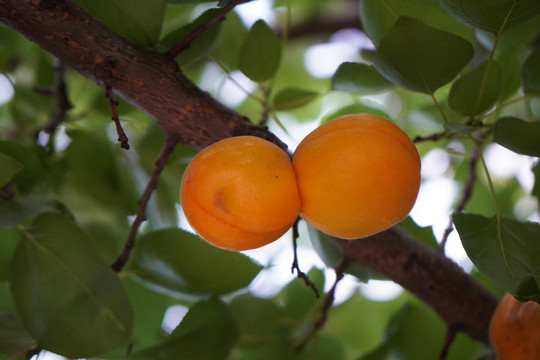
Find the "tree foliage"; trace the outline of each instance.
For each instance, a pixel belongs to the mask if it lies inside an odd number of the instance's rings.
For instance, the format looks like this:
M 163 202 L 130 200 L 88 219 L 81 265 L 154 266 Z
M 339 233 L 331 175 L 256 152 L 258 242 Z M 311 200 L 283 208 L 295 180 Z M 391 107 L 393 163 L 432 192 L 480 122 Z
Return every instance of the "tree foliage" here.
M 508 292 L 520 299 L 540 302 L 540 224 L 531 220 L 538 216 L 539 181 L 526 188 L 515 179 L 496 179 L 486 164 L 484 152 L 495 144 L 531 160 L 530 174 L 539 179 L 540 165 L 534 165 L 540 153 L 540 6 L 537 0 L 338 0 L 268 0 L 270 20 L 245 21 L 235 10 L 263 0 L 208 1 L 204 0 L 104 1 L 68 0 L 0 1 L 0 64 L 2 92 L 14 91 L 0 106 L 0 359 L 23 359 L 47 350 L 69 358 L 130 359 L 359 359 L 474 359 L 488 352 L 487 325 L 498 295 Z M 225 137 L 244 134 L 261 136 L 283 146 L 300 142 L 295 129 L 323 122 L 339 115 L 367 111 L 393 120 L 411 136 L 422 156 L 438 149 L 451 159 L 443 175 L 459 186 L 447 229 L 442 236 L 408 218 L 397 227 L 369 238 L 350 241 L 329 238 L 313 229 L 300 233 L 293 231 L 294 245 L 311 247 L 329 269 L 335 268 L 336 283 L 319 267 L 301 273 L 302 256 L 293 259 L 297 277 L 273 295 L 255 295 L 250 285 L 269 270 L 247 254 L 217 250 L 181 227 L 179 186 L 183 171 L 198 149 Z M 329 76 L 315 76 L 304 60 L 316 45 L 337 43 L 351 27 L 370 44 L 360 47 L 344 42 L 356 55 L 340 61 Z M 371 279 L 394 280 L 407 290 L 385 303 L 370 300 L 357 291 L 340 304 L 332 304 L 335 289 L 344 273 L 365 283 Z M 466 273 L 444 255 L 444 246 L 454 224 L 474 269 Z M 169 331 L 161 325 L 166 311 L 177 307 L 187 311 L 177 327 Z M 537 205 L 524 216 L 513 212 L 522 198 L 533 198 Z

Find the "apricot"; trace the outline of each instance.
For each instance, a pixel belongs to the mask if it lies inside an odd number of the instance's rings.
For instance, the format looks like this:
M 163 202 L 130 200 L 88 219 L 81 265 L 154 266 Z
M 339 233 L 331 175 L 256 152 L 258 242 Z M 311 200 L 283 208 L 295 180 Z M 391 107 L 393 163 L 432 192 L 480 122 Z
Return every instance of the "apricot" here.
M 200 237 L 218 247 L 230 250 L 245 250 L 261 247 L 279 238 L 290 228 L 297 218 L 300 210 L 300 201 L 296 179 L 290 158 L 287 153 L 273 143 L 254 136 L 238 136 L 219 141 L 205 148 L 196 155 L 185 170 L 181 185 L 181 204 L 187 220 Z
M 518 301 L 515 297 L 507 293 L 499 303 L 493 315 L 490 323 L 489 332 L 490 341 L 495 350 L 499 360 L 535 360 L 540 359 L 540 305 L 535 301 L 522 302 Z
M 339 117 L 321 125 L 303 139 L 293 155 L 293 164 L 297 178 L 302 206 L 300 216 L 312 226 L 329 235 L 346 239 L 366 237 L 391 227 L 408 215 L 416 200 L 420 184 L 420 158 L 415 146 L 408 136 L 397 125 L 381 117 L 369 114 L 353 114 Z

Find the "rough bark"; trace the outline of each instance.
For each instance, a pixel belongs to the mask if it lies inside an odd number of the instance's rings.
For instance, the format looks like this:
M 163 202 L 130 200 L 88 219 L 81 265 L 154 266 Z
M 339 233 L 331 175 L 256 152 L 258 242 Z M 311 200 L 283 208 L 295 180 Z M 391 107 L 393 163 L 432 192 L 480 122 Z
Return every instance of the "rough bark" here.
M 102 86 L 110 86 L 119 95 L 149 115 L 168 134 L 184 144 L 199 148 L 226 137 L 243 134 L 254 134 L 284 146 L 267 128 L 254 125 L 245 117 L 223 106 L 197 87 L 183 75 L 175 62 L 164 55 L 135 46 L 106 28 L 75 6 L 63 0 L 0 0 L 0 22 L 19 32 L 58 58 L 65 64 Z M 416 295 L 430 306 L 452 327 L 457 327 L 479 341 L 487 343 L 487 327 L 497 299 L 460 269 L 455 263 L 396 229 L 392 229 L 366 239 L 355 241 L 334 240 L 350 260 L 365 264 L 384 274 Z

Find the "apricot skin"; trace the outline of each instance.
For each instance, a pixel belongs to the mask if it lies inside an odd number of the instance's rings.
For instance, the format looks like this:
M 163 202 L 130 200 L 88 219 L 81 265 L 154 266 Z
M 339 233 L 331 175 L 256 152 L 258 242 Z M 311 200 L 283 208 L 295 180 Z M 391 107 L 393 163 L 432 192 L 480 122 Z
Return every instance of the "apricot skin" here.
M 301 216 L 312 226 L 329 235 L 346 239 L 366 237 L 391 227 L 408 215 L 416 200 L 420 184 L 420 158 L 416 148 L 407 135 L 395 124 L 383 118 L 369 114 L 356 114 L 339 117 L 320 126 L 303 139 L 295 151 L 293 158 L 293 164 L 296 174 L 302 203 Z
M 181 204 L 189 223 L 200 236 L 208 242 L 223 249 L 240 251 L 260 247 L 274 241 L 283 235 L 297 219 L 300 208 L 300 202 L 296 179 L 290 158 L 281 148 L 265 140 L 252 136 L 239 136 L 220 141 L 207 147 L 197 154 L 185 170 L 181 186 Z
M 520 302 L 507 292 L 498 305 L 491 320 L 489 331 L 489 335 L 490 341 L 495 350 L 499 360 L 535 360 L 540 359 L 540 305 L 534 301 Z

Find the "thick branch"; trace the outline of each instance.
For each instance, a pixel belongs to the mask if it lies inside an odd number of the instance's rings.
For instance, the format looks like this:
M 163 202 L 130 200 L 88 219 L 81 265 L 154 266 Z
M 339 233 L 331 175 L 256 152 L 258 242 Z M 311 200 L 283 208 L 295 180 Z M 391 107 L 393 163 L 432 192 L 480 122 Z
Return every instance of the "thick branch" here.
M 488 345 L 488 335 L 487 330 L 491 316 L 498 302 L 497 298 L 474 280 L 457 265 L 435 249 L 430 248 L 422 244 L 398 228 L 394 227 L 383 232 L 364 239 L 352 240 L 333 239 L 341 251 L 350 261 L 364 264 L 376 270 L 402 286 L 415 295 L 432 308 L 451 326 L 466 333 L 473 338 Z
M 223 138 L 243 134 L 254 134 L 284 146 L 279 140 L 265 128 L 251 124 L 248 119 L 225 107 L 199 89 L 183 75 L 176 63 L 163 55 L 139 48 L 109 30 L 75 6 L 62 0 L 0 0 L 0 22 L 16 30 L 58 58 L 65 64 L 101 85 L 109 85 L 119 95 L 145 112 L 158 123 L 167 135 L 185 144 L 200 148 Z M 417 242 L 409 236 L 395 228 L 374 236 L 356 241 L 335 240 L 349 260 L 365 264 L 382 273 L 403 286 L 428 304 L 451 326 L 456 326 L 474 338 L 486 343 L 489 320 L 497 301 L 495 297 L 474 281 L 456 265 L 441 254 Z
M 200 148 L 224 138 L 236 135 L 251 134 L 265 138 L 284 147 L 283 143 L 264 128 L 253 125 L 247 118 L 223 106 L 197 87 L 182 74 L 175 61 L 162 54 L 139 48 L 105 27 L 73 4 L 64 0 L 0 0 L 0 22 L 19 32 L 61 60 L 61 62 L 101 85 L 110 87 L 123 98 L 142 110 L 155 120 L 166 133 L 174 136 L 182 143 Z

